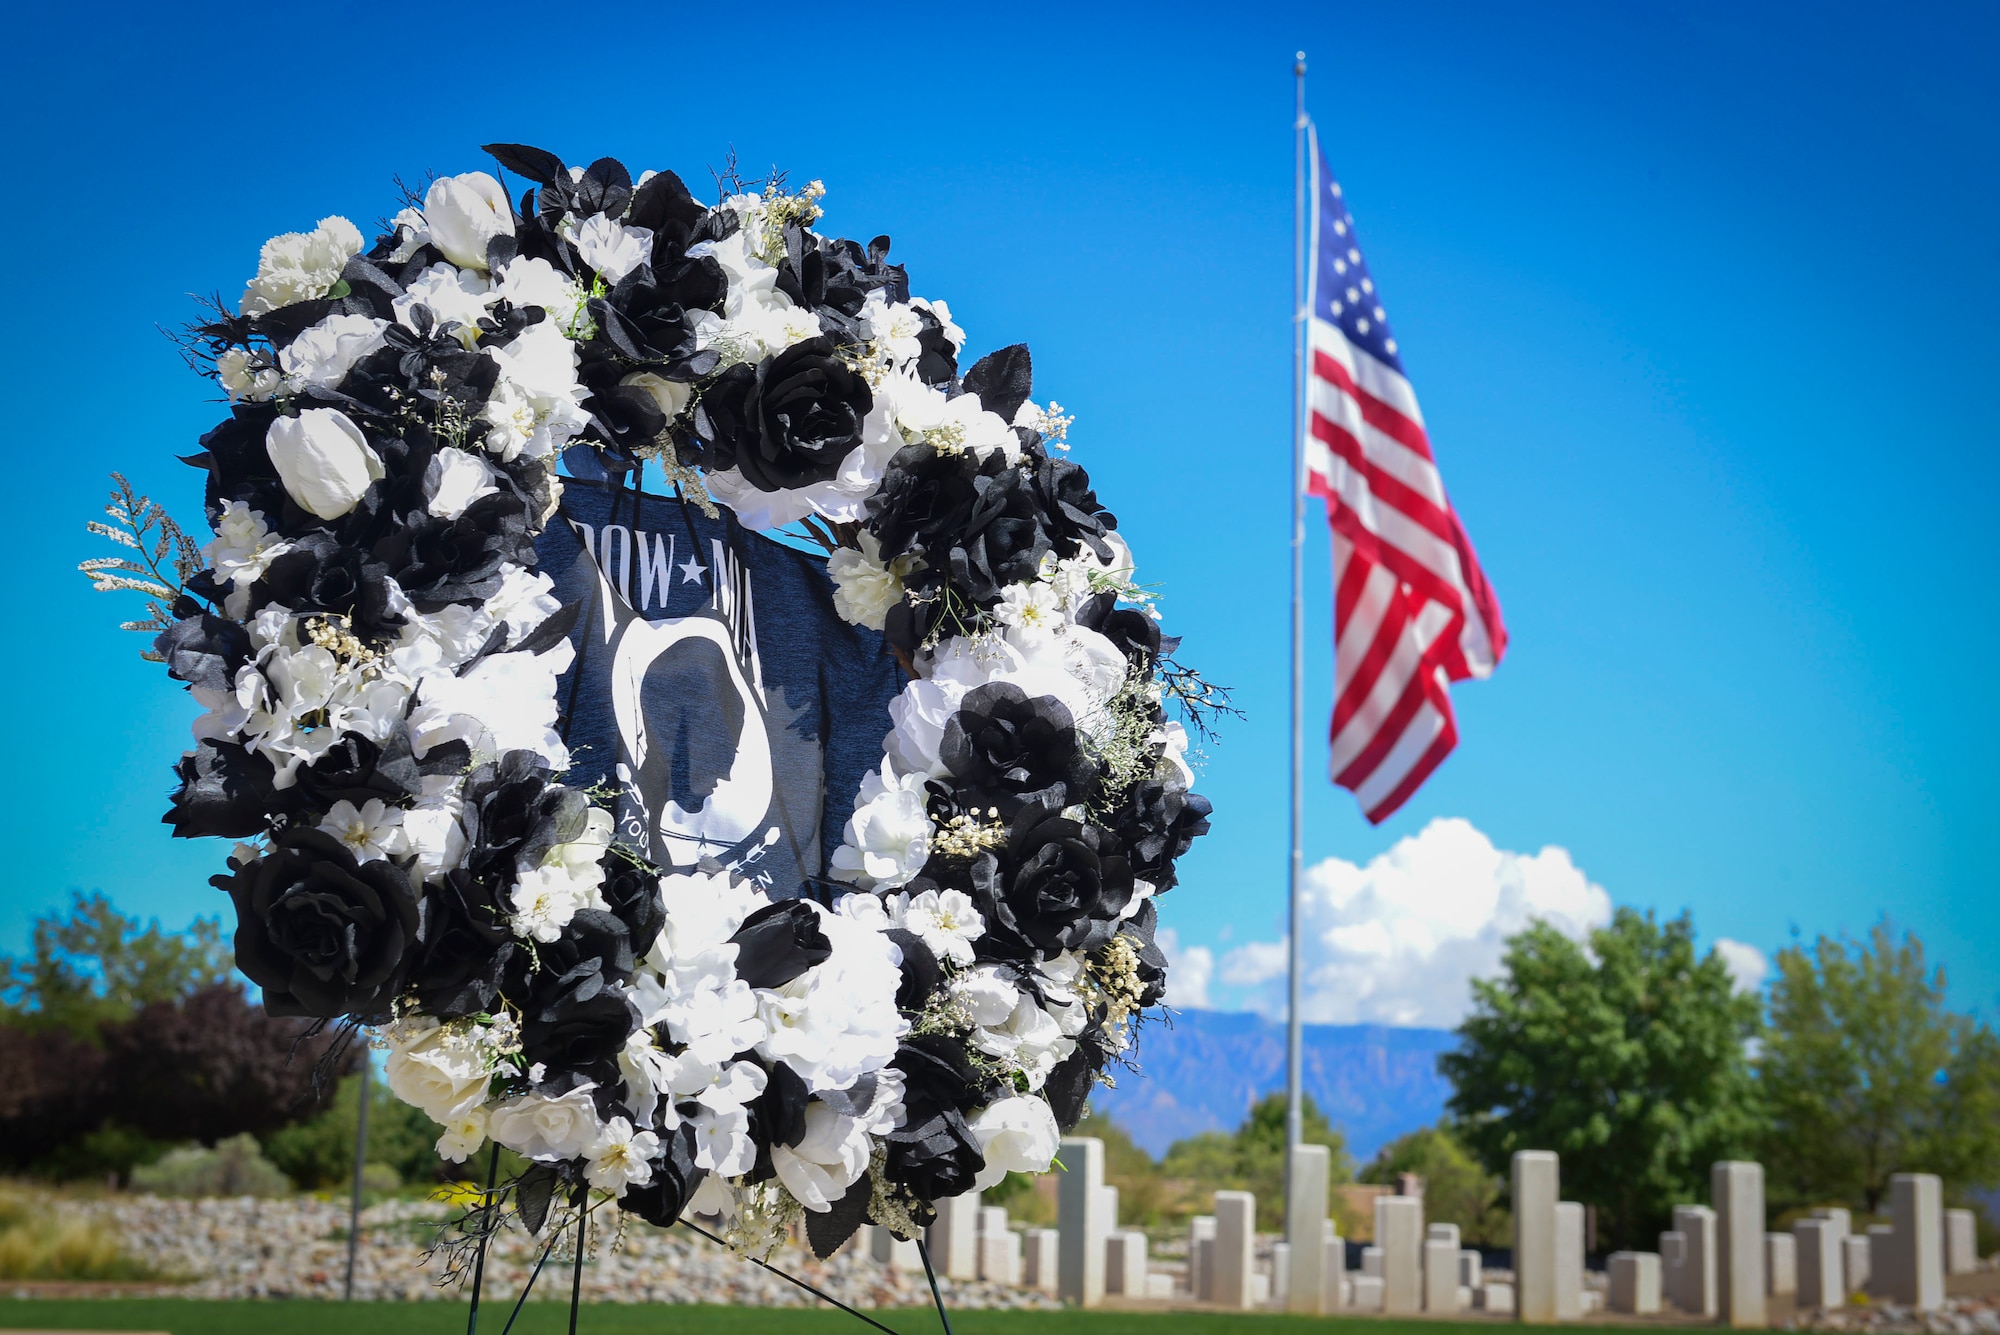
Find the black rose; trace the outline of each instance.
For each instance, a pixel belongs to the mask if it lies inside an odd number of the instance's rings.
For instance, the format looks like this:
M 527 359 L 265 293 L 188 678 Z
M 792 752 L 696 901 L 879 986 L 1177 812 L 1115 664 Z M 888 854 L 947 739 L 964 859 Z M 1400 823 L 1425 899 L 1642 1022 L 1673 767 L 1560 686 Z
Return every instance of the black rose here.
M 803 487 L 832 478 L 848 454 L 860 443 L 862 424 L 874 401 L 866 381 L 836 356 L 830 338 L 808 339 L 759 364 L 745 396 L 736 440 L 716 442 L 732 451 L 735 465 L 750 484 L 768 492 Z
M 248 632 L 240 623 L 205 613 L 177 621 L 155 638 L 154 651 L 164 659 L 169 675 L 177 680 L 211 690 L 233 691 L 237 670 L 250 660 L 251 646 Z
M 1087 951 L 1108 943 L 1134 890 L 1132 872 L 1114 837 L 1092 825 L 1054 814 L 1046 804 L 1030 804 L 1016 817 L 1004 858 L 987 853 L 974 860 L 969 872 L 974 895 L 990 926 L 980 948 L 995 958 L 1022 958 L 1024 945 L 1046 957 L 1066 950 Z
M 606 1085 L 617 1078 L 617 1055 L 638 1023 L 638 1016 L 617 986 L 630 978 L 635 958 L 623 924 L 614 915 L 598 910 L 581 910 L 572 919 L 556 942 L 539 944 L 532 958 L 524 951 L 511 966 L 502 990 L 523 1012 L 523 1052 L 528 1061 L 546 1064 L 551 1082 L 575 1084 L 587 1079 Z
M 869 527 L 878 540 L 884 558 L 946 546 L 950 536 L 964 527 L 977 496 L 973 483 L 980 465 L 966 453 L 945 453 L 928 444 L 906 446 L 893 456 L 877 491 L 868 499 Z
M 1087 801 L 1093 789 L 1097 766 L 1079 745 L 1072 716 L 1063 702 L 1048 696 L 1030 697 L 1013 683 L 993 681 L 966 694 L 957 713 L 947 720 L 940 751 L 944 763 L 960 784 L 976 790 L 973 805 L 990 798 L 1009 818 L 1028 794 L 1051 793 L 1058 807 Z
M 608 854 L 604 862 L 605 876 L 601 892 L 612 913 L 624 923 L 635 952 L 644 953 L 656 941 L 666 919 L 657 871 L 616 854 Z
M 372 556 L 421 611 L 432 612 L 450 604 L 483 600 L 498 591 L 506 563 L 533 566 L 535 558 L 534 536 L 526 502 L 510 491 L 499 491 L 472 502 L 459 516 L 447 519 L 415 514 L 376 544 Z
M 1130 662 L 1147 669 L 1164 653 L 1172 653 L 1178 646 L 1179 638 L 1163 638 L 1157 621 L 1136 609 L 1116 607 L 1116 594 L 1102 593 L 1085 600 L 1076 612 L 1077 623 L 1098 631 L 1115 644 Z
M 281 805 L 274 787 L 274 767 L 262 753 L 249 752 L 239 744 L 217 740 L 204 740 L 192 751 L 184 754 L 174 770 L 181 782 L 162 821 L 172 826 L 175 837 L 206 837 L 248 838 L 265 832 L 273 807 Z
M 900 981 L 897 997 L 898 1009 L 909 1014 L 919 1014 L 924 1010 L 930 998 L 943 987 L 942 968 L 935 954 L 923 940 L 915 934 L 902 929 L 890 929 L 886 934 L 901 952 Z
M 1108 822 L 1121 836 L 1133 874 L 1153 884 L 1157 891 L 1165 892 L 1177 883 L 1176 860 L 1187 851 L 1195 838 L 1208 832 L 1212 808 L 1208 799 L 1188 791 L 1179 775 L 1164 779 L 1150 779 L 1134 784 Z
M 1066 559 L 1075 556 L 1083 545 L 1091 548 L 1101 559 L 1110 559 L 1112 552 L 1103 535 L 1116 528 L 1116 518 L 1099 504 L 1085 469 L 1068 459 L 1043 457 L 1033 467 L 1033 488 L 1057 553 Z
M 729 942 L 737 946 L 736 975 L 753 988 L 779 989 L 832 955 L 832 946 L 821 927 L 817 909 L 806 900 L 786 900 L 771 904 L 752 912 Z
M 402 867 L 381 858 L 358 864 L 342 842 L 315 829 L 294 828 L 280 836 L 265 856 L 211 882 L 230 895 L 239 919 L 234 948 L 239 969 L 263 990 L 267 1010 L 274 1015 L 333 1019 L 346 1014 L 365 1019 L 383 1018 L 404 980 L 420 935 L 420 903 Z
M 654 1225 L 663 1228 L 671 1226 L 679 1217 L 707 1172 L 695 1164 L 695 1123 L 683 1120 L 673 1131 L 660 1133 L 664 1155 L 653 1163 L 652 1180 L 645 1186 L 629 1188 L 619 1202 L 621 1208 Z
M 344 799 L 359 807 L 374 798 L 394 806 L 421 793 L 423 772 L 413 756 L 406 730 L 397 729 L 386 744 L 379 744 L 357 733 L 345 733 L 310 766 L 300 770 L 296 785 L 308 807 L 323 810 Z
M 886 1137 L 886 1174 L 915 1198 L 910 1214 L 920 1224 L 927 1224 L 936 1217 L 932 1201 L 961 1195 L 972 1189 L 981 1170 L 985 1167 L 984 1157 L 961 1112 L 947 1108 L 921 1120 L 912 1117 Z
M 253 586 L 249 605 L 259 608 L 274 603 L 300 613 L 331 613 L 348 619 L 352 631 L 367 640 L 390 634 L 401 627 L 404 618 L 390 611 L 381 568 L 368 563 L 359 549 L 326 530 L 315 530 L 291 539 L 291 548 L 269 562 L 261 579 Z
M 428 888 L 424 902 L 424 946 L 410 979 L 423 1012 L 444 1019 L 493 1011 L 505 975 L 515 966 L 520 947 L 508 923 L 509 910 L 501 898 L 504 888 L 461 867 L 453 870 Z
M 477 768 L 467 777 L 460 817 L 468 843 L 468 866 L 478 875 L 510 887 L 519 872 L 537 867 L 548 850 L 581 837 L 587 825 L 588 801 L 579 791 L 553 784 L 547 764 L 536 752 L 516 750 Z

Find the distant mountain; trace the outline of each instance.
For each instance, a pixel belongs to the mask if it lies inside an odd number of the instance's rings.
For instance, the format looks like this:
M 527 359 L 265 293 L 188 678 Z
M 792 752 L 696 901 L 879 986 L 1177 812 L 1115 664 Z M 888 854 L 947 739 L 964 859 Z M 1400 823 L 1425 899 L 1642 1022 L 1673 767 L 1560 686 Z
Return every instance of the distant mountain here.
M 1171 1026 L 1150 1025 L 1144 1030 L 1137 1055 L 1140 1074 L 1121 1073 L 1116 1088 L 1098 1090 L 1092 1103 L 1129 1131 L 1136 1143 L 1158 1158 L 1173 1141 L 1207 1130 L 1233 1130 L 1259 1096 L 1285 1088 L 1285 1028 L 1251 1012 L 1174 1011 Z M 1438 1054 L 1456 1047 L 1457 1037 L 1447 1030 L 1363 1025 L 1344 1026 L 1306 1025 L 1304 1031 L 1304 1089 L 1346 1137 L 1349 1151 L 1359 1165 L 1394 1138 L 1437 1120 L 1451 1089 L 1435 1065 Z

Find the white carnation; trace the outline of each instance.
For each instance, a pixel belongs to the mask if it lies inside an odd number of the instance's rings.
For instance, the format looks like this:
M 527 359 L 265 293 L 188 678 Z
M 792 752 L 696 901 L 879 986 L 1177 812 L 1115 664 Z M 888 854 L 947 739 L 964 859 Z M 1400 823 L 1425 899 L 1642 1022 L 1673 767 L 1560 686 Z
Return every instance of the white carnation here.
M 282 234 L 265 242 L 260 251 L 258 273 L 246 287 L 240 306 L 245 316 L 263 315 L 285 306 L 326 296 L 339 280 L 348 261 L 363 250 L 363 239 L 354 225 L 342 216 L 325 217 L 312 232 Z
M 920 557 L 906 553 L 885 563 L 880 558 L 880 544 L 873 534 L 863 531 L 859 535 L 859 550 L 842 546 L 828 558 L 828 572 L 834 584 L 833 607 L 845 621 L 879 631 L 885 628 L 888 611 L 903 599 L 906 577 L 925 564 Z

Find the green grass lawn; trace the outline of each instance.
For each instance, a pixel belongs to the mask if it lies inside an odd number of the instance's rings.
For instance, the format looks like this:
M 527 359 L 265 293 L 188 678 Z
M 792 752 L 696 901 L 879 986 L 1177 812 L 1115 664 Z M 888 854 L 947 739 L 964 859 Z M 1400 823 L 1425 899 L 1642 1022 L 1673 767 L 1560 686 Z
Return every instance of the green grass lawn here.
M 0 1330 L 163 1331 L 181 1335 L 450 1335 L 464 1331 L 466 1307 L 448 1303 L 214 1302 L 172 1299 L 0 1300 Z M 1328 1325 L 1330 1321 L 1260 1314 L 969 1311 L 953 1314 L 954 1335 L 1215 1335 L 1244 1330 L 1264 1335 L 1295 1335 Z M 607 1304 L 586 1306 L 579 1324 L 580 1334 L 601 1335 L 861 1335 L 871 1328 L 837 1310 L 777 1309 Z M 1495 1322 L 1417 1322 L 1343 1316 L 1331 1319 L 1347 1335 L 1494 1335 Z M 556 1335 L 567 1330 L 567 1304 L 530 1302 L 515 1326 L 516 1335 Z M 934 1310 L 920 1307 L 873 1314 L 901 1335 L 942 1335 Z M 504 1306 L 481 1311 L 481 1335 L 499 1335 L 508 1311 Z M 1592 1328 L 1570 1327 L 1578 1335 Z

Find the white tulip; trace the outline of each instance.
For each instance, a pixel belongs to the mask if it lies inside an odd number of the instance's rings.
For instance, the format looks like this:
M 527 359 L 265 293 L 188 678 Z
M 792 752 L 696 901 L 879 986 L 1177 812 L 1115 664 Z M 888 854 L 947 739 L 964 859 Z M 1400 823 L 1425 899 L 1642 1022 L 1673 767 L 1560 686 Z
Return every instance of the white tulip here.
M 670 380 L 655 373 L 642 371 L 629 374 L 621 379 L 620 385 L 642 389 L 648 394 L 670 422 L 678 417 L 687 407 L 692 396 L 692 385 Z
M 337 409 L 312 408 L 303 410 L 297 417 L 279 417 L 267 431 L 267 452 L 288 494 L 302 508 L 322 519 L 333 520 L 351 511 L 372 482 L 385 476 L 382 461 L 357 424 Z
M 514 229 L 510 203 L 501 184 L 485 172 L 476 172 L 435 180 L 425 195 L 423 214 L 434 244 L 453 264 L 481 271 L 487 270 L 487 244 L 496 236 L 513 234 Z

